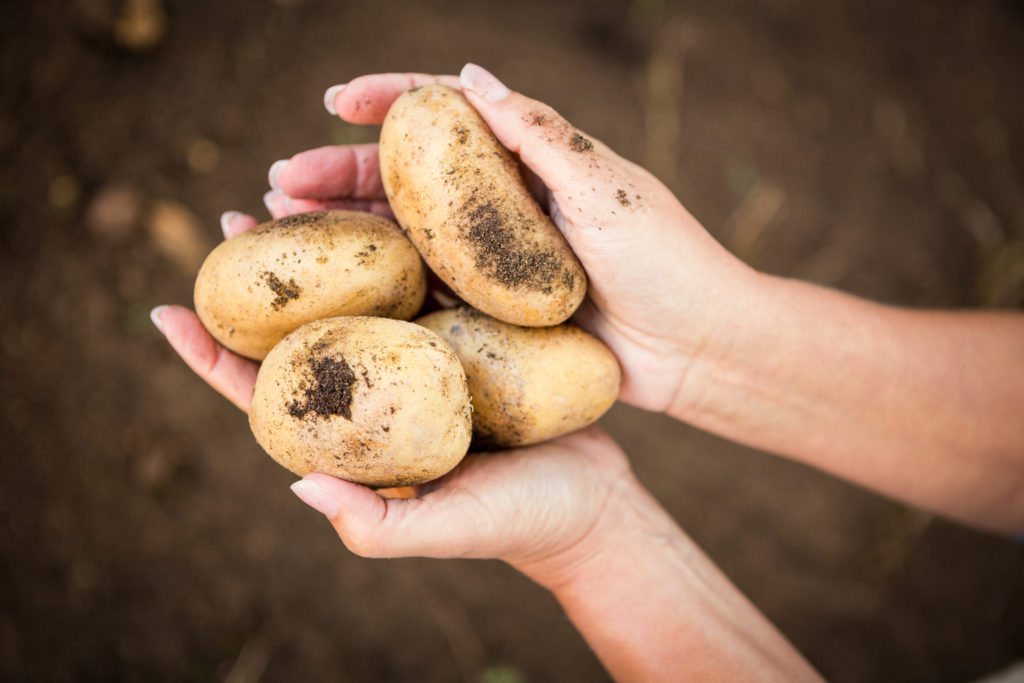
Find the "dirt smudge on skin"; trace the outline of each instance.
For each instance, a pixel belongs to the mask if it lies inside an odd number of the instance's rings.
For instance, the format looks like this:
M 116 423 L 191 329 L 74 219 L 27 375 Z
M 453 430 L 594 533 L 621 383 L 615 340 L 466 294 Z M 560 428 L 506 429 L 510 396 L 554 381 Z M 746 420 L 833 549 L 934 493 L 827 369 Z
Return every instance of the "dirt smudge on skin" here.
M 572 135 L 569 144 L 571 149 L 576 152 L 585 152 L 592 151 L 594 146 L 592 142 L 581 134 L 577 132 Z

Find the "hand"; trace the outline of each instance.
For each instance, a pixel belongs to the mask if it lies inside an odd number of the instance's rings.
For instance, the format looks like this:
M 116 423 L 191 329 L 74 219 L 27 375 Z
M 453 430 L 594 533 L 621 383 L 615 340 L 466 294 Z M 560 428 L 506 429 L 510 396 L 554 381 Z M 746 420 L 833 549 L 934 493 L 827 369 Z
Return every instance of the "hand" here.
M 548 106 L 510 91 L 480 67 L 467 65 L 461 77 L 414 74 L 380 74 L 361 77 L 327 92 L 326 105 L 343 119 L 352 123 L 381 124 L 391 103 L 410 87 L 436 82 L 462 89 L 503 144 L 517 155 L 539 182 L 539 194 L 548 205 L 551 216 L 586 268 L 590 281 L 590 295 L 575 319 L 611 347 L 623 367 L 622 400 L 647 409 L 665 410 L 675 403 L 698 400 L 697 391 L 684 381 L 691 364 L 702 355 L 714 355 L 716 346 L 726 346 L 735 321 L 733 301 L 748 301 L 757 281 L 754 273 L 717 244 L 662 183 L 641 168 L 615 154 L 602 143 L 578 131 Z M 375 144 L 313 149 L 273 165 L 270 175 L 272 190 L 264 199 L 274 216 L 320 208 L 356 206 L 387 214 Z
M 419 487 L 419 497 L 411 499 L 383 498 L 365 487 L 323 474 L 310 474 L 291 488 L 301 499 L 327 517 L 346 546 L 357 555 L 379 558 L 408 557 L 502 559 L 547 587 L 602 549 L 607 527 L 617 522 L 607 511 L 618 507 L 612 500 L 639 486 L 631 474 L 625 455 L 599 427 L 592 427 L 543 444 L 509 451 L 468 455 L 455 470 L 438 480 Z

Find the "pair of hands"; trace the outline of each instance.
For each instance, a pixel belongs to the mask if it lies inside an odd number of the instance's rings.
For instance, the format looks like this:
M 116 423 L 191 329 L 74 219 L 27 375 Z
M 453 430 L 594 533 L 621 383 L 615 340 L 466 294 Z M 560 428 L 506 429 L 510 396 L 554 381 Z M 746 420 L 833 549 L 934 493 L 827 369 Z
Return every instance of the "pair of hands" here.
M 468 64 L 459 77 L 415 74 L 367 75 L 326 91 L 327 110 L 352 123 L 381 124 L 392 102 L 410 87 L 438 82 L 461 89 L 505 147 L 517 154 L 530 175 L 530 184 L 584 265 L 590 279 L 589 295 L 574 320 L 607 343 L 623 367 L 622 401 L 650 410 L 663 411 L 700 400 L 686 380 L 688 368 L 728 333 L 724 300 L 742 296 L 735 290 L 752 287 L 752 272 L 717 244 L 657 179 L 593 139 L 591 146 L 570 143 L 581 134 L 550 107 L 509 90 L 487 71 Z M 532 448 L 470 456 L 451 474 L 426 486 L 412 499 L 383 499 L 368 488 L 316 473 L 292 486 L 298 496 L 328 517 L 344 542 L 354 553 L 374 557 L 409 556 L 499 558 L 547 585 L 600 549 L 601 539 L 616 522 L 608 512 L 617 500 L 639 491 L 622 450 L 598 428 L 594 427 Z M 265 202 L 273 217 L 326 208 L 365 210 L 390 215 L 380 178 L 376 144 L 317 148 L 272 165 Z M 190 310 L 176 305 L 154 309 L 154 321 L 186 363 L 204 380 L 246 412 L 259 366 L 220 347 Z M 226 239 L 258 225 L 254 217 L 230 211 L 221 218 Z

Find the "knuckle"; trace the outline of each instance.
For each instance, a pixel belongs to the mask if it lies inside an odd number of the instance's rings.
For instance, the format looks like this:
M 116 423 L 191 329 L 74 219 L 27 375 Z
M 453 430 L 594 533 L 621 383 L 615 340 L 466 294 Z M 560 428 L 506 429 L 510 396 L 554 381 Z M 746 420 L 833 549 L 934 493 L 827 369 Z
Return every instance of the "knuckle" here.
M 547 129 L 561 128 L 569 125 L 567 121 L 552 107 L 544 103 L 534 101 L 528 109 L 524 117 L 524 123 L 530 127 L 537 127 Z

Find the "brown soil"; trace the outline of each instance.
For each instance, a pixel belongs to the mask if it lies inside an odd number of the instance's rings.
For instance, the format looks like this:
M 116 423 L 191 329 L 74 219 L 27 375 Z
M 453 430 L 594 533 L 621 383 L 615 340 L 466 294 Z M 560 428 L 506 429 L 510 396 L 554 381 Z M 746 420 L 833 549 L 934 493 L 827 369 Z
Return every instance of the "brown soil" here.
M 480 201 L 475 191 L 461 209 L 466 222 L 465 237 L 474 250 L 476 256 L 475 267 L 509 288 L 528 287 L 546 292 L 551 292 L 552 284 L 562 271 L 559 259 L 552 253 L 537 251 L 536 247 L 524 248 L 518 242 L 522 241 L 520 237 L 526 230 L 523 226 L 526 218 L 520 214 L 514 216 L 506 211 L 500 211 L 492 205 L 491 201 Z
M 593 143 L 588 139 L 578 133 L 574 133 L 570 139 L 570 148 L 576 152 L 582 152 L 591 151 L 593 148 Z
M 308 147 L 373 140 L 377 129 L 343 125 L 322 111 L 323 88 L 367 72 L 408 69 L 451 73 L 471 59 L 495 70 L 510 85 L 553 105 L 580 129 L 660 176 L 716 238 L 754 266 L 902 305 L 971 307 L 1024 304 L 1024 88 L 1024 10 L 1013 0 L 632 2 L 408 3 L 389 0 L 345 5 L 309 0 L 150 3 L 119 0 L 8 2 L 0 31 L 0 423 L 0 680 L 596 681 L 606 676 L 551 597 L 499 562 L 362 559 L 348 553 L 325 521 L 287 491 L 294 477 L 261 452 L 239 412 L 196 379 L 151 327 L 147 311 L 158 303 L 189 303 L 198 260 L 221 239 L 217 217 L 228 208 L 266 216 L 260 200 L 270 163 Z M 832 681 L 965 681 L 1024 657 L 1024 545 L 931 518 L 786 461 L 727 443 L 660 416 L 616 407 L 605 422 L 630 453 L 639 477 L 744 591 Z
M 267 271 L 262 274 L 262 278 L 266 284 L 276 296 L 271 305 L 274 310 L 281 310 L 289 301 L 298 299 L 303 289 L 291 277 L 286 284 L 278 276 L 271 272 Z
M 311 411 L 321 417 L 340 416 L 351 420 L 352 386 L 356 380 L 355 374 L 343 358 L 310 358 L 308 362 L 309 366 L 311 386 L 305 389 L 305 401 L 301 404 L 297 401 L 292 402 L 287 410 L 291 416 L 301 419 Z M 364 370 L 364 378 L 369 386 L 369 381 Z

